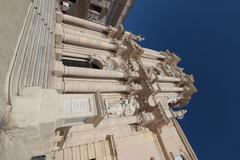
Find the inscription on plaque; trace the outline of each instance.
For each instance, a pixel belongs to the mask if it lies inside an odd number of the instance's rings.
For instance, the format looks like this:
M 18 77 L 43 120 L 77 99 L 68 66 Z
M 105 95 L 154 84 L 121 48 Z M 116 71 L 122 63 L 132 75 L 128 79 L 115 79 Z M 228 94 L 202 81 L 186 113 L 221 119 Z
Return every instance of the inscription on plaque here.
M 68 99 L 64 100 L 64 112 L 70 113 L 75 112 L 91 112 L 90 101 L 89 99 Z

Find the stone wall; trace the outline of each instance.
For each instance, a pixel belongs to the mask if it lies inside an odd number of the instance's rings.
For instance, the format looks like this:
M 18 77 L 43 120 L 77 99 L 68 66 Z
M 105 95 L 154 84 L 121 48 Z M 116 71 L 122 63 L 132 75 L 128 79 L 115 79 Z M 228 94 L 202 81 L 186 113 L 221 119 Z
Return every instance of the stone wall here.
M 14 53 L 15 47 L 17 43 L 19 35 L 21 31 L 24 21 L 29 5 L 30 0 L 1 0 L 0 9 L 0 14 L 1 18 L 0 25 L 0 45 L 1 43 L 0 50 L 0 119 L 1 119 L 2 115 L 5 105 L 5 94 L 4 87 L 7 71 L 8 71 L 10 62 Z M 1 120 L 0 120 L 0 124 L 1 124 Z

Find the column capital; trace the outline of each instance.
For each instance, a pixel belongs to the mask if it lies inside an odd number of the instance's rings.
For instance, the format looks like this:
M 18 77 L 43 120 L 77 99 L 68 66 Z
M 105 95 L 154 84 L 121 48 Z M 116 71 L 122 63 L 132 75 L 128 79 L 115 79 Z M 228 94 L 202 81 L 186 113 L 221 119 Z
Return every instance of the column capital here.
M 64 66 L 61 61 L 55 61 L 54 64 L 54 68 L 53 72 L 54 76 L 59 77 L 63 77 L 64 73 Z

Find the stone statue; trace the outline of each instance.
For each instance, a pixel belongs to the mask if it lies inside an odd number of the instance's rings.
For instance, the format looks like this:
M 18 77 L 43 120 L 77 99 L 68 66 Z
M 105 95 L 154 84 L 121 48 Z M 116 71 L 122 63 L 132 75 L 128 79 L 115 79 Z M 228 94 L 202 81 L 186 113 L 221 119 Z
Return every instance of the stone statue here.
M 177 111 L 173 111 L 174 117 L 178 119 L 183 119 L 185 114 L 187 113 L 187 110 L 181 110 Z
M 128 116 L 132 116 L 135 112 L 136 108 L 139 108 L 139 104 L 137 102 L 134 98 L 133 96 L 130 96 L 126 99 L 122 99 L 118 102 L 109 104 L 107 108 L 108 110 L 109 116 L 112 117 L 117 117 Z

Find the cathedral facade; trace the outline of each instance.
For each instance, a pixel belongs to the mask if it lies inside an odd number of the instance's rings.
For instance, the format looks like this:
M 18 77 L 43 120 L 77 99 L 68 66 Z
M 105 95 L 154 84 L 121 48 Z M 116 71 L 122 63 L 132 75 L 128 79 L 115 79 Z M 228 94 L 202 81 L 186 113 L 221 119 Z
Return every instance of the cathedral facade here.
M 4 91 L 5 97 L 4 101 L 5 107 L 2 119 L 0 139 L 0 159 L 9 160 L 136 160 L 196 160 L 197 158 L 177 120 L 182 119 L 187 111 L 183 107 L 188 104 L 193 94 L 197 91 L 193 84 L 194 80 L 192 75 L 185 74 L 182 68 L 178 67 L 179 57 L 170 51 L 157 51 L 143 47 L 138 44 L 143 38 L 125 30 L 122 24 L 134 2 L 133 0 L 74 0 L 70 1 L 40 0 L 32 0 L 29 5 L 14 53 L 5 78 Z

